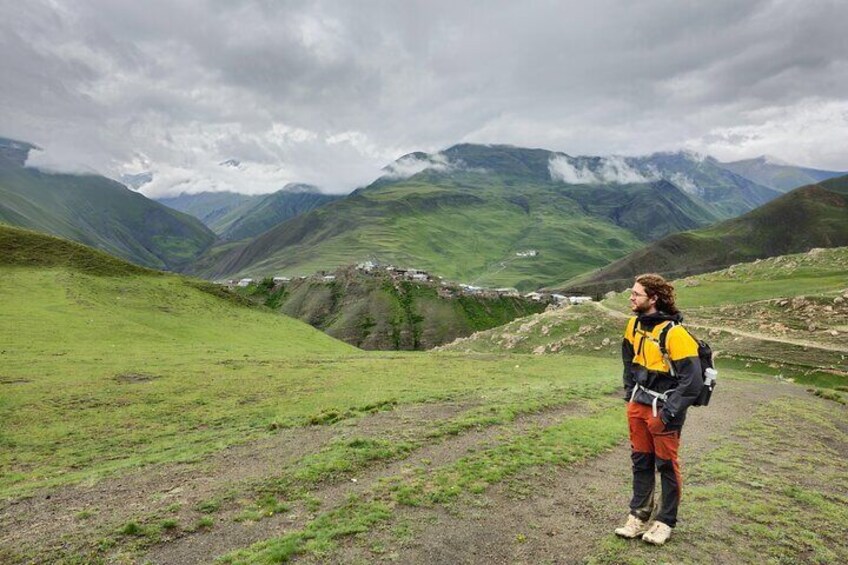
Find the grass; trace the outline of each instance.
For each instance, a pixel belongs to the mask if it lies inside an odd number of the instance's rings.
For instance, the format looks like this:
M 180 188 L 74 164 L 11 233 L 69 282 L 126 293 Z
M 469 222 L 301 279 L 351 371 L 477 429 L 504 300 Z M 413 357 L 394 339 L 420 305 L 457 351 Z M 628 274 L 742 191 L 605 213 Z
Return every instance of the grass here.
M 846 273 L 848 269 L 848 246 L 823 250 L 817 254 L 802 253 L 770 258 L 754 262 L 744 263 L 722 270 L 678 280 L 675 284 L 679 302 L 685 309 L 741 304 L 781 297 L 787 298 L 822 294 L 832 296 L 846 289 Z M 628 297 L 625 291 L 606 301 L 610 306 L 627 312 Z

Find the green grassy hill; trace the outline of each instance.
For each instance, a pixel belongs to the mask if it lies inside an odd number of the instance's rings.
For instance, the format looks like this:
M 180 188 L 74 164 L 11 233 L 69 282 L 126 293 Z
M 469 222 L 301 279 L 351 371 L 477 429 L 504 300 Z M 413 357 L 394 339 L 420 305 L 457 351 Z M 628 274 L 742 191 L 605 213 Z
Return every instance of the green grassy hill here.
M 365 274 L 351 267 L 334 271 L 335 279 L 326 283 L 319 277 L 312 277 L 274 285 L 270 278 L 259 284 L 239 290 L 245 295 L 287 315 L 304 321 L 336 338 L 361 348 L 373 350 L 425 350 L 475 332 L 504 324 L 516 318 L 544 310 L 546 304 L 519 297 L 465 294 L 457 287 L 442 287 L 439 282 L 419 282 L 394 279 L 384 271 Z
M 496 360 L 391 356 L 364 353 L 297 320 L 254 306 L 212 284 L 135 266 L 78 244 L 20 229 L 0 226 L 0 292 L 4 306 L 0 314 L 2 353 L 0 416 L 5 425 L 0 430 L 0 499 L 54 485 L 97 479 L 143 465 L 196 459 L 232 445 L 271 434 L 278 429 L 349 419 L 392 406 L 497 391 L 486 399 L 500 410 L 529 410 L 551 403 L 561 403 L 580 394 L 602 395 L 610 386 L 605 380 L 593 381 L 605 361 L 577 362 L 579 376 L 567 384 L 561 383 L 561 363 L 530 363 L 531 384 L 514 383 L 516 371 Z
M 216 236 L 196 219 L 154 202 L 114 181 L 95 175 L 54 174 L 23 166 L 28 149 L 13 156 L 8 151 L 0 153 L 0 222 L 10 225 L 44 232 L 83 243 L 144 266 L 178 271 L 192 261 L 213 243 Z
M 559 286 L 568 291 L 598 293 L 628 287 L 634 275 L 644 272 L 658 272 L 674 278 L 715 270 L 737 263 L 767 257 L 808 250 L 815 247 L 834 247 L 848 245 L 848 175 L 795 190 L 747 214 L 707 228 L 672 235 L 647 246 L 599 270 L 575 278 Z
M 577 274 L 609 262 L 646 242 L 683 229 L 707 225 L 728 216 L 721 203 L 713 204 L 664 180 L 591 184 L 567 184 L 551 176 L 552 160 L 568 158 L 545 150 L 495 146 L 460 145 L 437 156 L 413 155 L 399 159 L 381 179 L 341 200 L 284 223 L 252 241 L 200 260 L 192 272 L 211 278 L 243 274 L 253 276 L 305 274 L 370 259 L 424 269 L 447 278 L 473 284 L 531 289 L 562 279 L 565 273 Z M 715 166 L 718 182 L 701 170 L 705 194 L 733 194 L 753 184 Z M 425 169 L 401 179 L 398 173 L 415 165 Z M 529 250 L 539 251 L 535 257 L 519 257 L 517 253 Z M 603 160 L 591 165 L 603 172 Z
M 254 359 L 283 359 L 351 354 L 357 350 L 297 320 L 258 309 L 209 283 L 141 268 L 79 244 L 20 229 L 0 226 L 0 294 L 4 303 L 0 317 L 0 340 L 3 344 L 0 411 L 4 424 L 0 436 L 3 493 L 24 479 L 44 484 L 57 480 L 80 464 L 97 473 L 139 463 L 184 456 L 188 453 L 213 449 L 225 421 L 242 429 L 250 426 L 250 419 L 276 412 L 271 398 L 257 403 L 249 413 L 232 416 L 240 399 L 230 394 L 219 396 L 204 393 L 241 377 L 240 366 L 251 365 L 251 377 L 260 381 L 268 374 Z M 155 422 L 166 395 L 177 392 L 180 417 Z M 63 399 L 49 406 L 25 400 L 56 391 Z M 198 445 L 185 444 L 183 434 L 193 431 Z M 156 381 L 157 392 L 150 394 L 143 383 Z M 195 430 L 199 422 L 217 422 Z

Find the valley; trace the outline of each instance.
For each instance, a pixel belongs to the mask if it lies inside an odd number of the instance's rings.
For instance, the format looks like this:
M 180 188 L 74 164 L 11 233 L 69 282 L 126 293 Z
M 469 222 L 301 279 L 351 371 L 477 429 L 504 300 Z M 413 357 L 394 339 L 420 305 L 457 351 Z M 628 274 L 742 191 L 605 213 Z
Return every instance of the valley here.
M 848 79 L 847 2 L 759 0 L 736 2 L 348 2 L 32 0 L 0 6 L 0 565 L 817 565 L 848 564 Z

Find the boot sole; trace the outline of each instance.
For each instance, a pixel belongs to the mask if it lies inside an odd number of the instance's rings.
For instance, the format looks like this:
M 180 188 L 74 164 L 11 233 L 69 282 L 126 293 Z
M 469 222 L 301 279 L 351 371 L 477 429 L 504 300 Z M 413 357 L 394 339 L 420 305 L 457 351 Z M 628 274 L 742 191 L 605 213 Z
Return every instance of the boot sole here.
M 644 530 L 633 535 L 629 535 L 622 533 L 617 532 L 613 532 L 619 537 L 626 539 L 634 539 L 639 538 L 648 530 Z

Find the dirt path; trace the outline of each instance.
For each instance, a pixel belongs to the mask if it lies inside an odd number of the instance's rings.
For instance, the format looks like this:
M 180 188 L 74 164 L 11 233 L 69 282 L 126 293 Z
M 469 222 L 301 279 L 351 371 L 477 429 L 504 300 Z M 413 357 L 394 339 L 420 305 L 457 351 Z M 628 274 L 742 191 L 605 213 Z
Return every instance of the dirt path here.
M 809 348 L 836 352 L 841 353 L 848 353 L 848 347 L 841 347 L 820 343 L 789 338 L 780 338 L 755 332 L 748 332 L 729 327 L 723 327 L 719 328 L 702 324 L 688 323 L 686 324 L 693 328 L 707 330 L 717 330 L 728 333 L 733 335 L 782 344 L 792 345 Z
M 472 564 L 511 563 L 581 563 L 592 554 L 598 541 L 608 537 L 613 529 L 626 517 L 630 486 L 629 445 L 622 445 L 586 463 L 566 468 L 547 468 L 535 471 L 452 508 L 406 509 L 398 512 L 394 524 L 414 524 L 412 540 L 399 540 L 386 528 L 363 539 L 346 541 L 342 549 L 327 560 L 334 563 L 372 562 L 382 555 L 402 563 L 465 563 Z M 692 409 L 683 434 L 682 460 L 684 467 L 697 462 L 714 446 L 714 439 L 729 432 L 735 425 L 746 418 L 760 405 L 781 397 L 802 397 L 816 402 L 800 387 L 778 382 L 751 382 L 727 380 L 723 382 L 709 409 Z M 681 507 L 681 528 L 686 526 L 686 502 Z M 304 557 L 304 563 L 319 560 Z
M 718 327 L 697 323 L 686 322 L 686 326 L 707 331 L 719 331 L 742 337 L 745 337 L 774 343 L 791 345 L 848 354 L 848 347 L 840 347 L 811 341 L 777 337 L 755 332 L 749 332 L 743 331 L 727 326 Z M 629 315 L 613 309 L 599 302 L 591 302 L 592 305 L 600 310 L 617 318 L 626 319 Z
M 111 534 L 128 522 L 155 515 L 177 519 L 183 526 L 196 522 L 202 515 L 196 509 L 199 504 L 235 492 L 249 497 L 254 485 L 275 476 L 303 456 L 317 452 L 332 442 L 350 437 L 392 439 L 404 437 L 422 437 L 438 423 L 454 418 L 477 405 L 467 402 L 444 402 L 407 406 L 330 426 L 316 426 L 282 431 L 274 437 L 229 448 L 204 461 L 151 467 L 91 484 L 84 484 L 43 491 L 31 497 L 3 502 L 0 508 L 0 548 L 17 553 L 43 556 L 35 562 L 51 562 L 51 556 L 84 553 L 99 537 Z M 351 494 L 365 491 L 383 476 L 392 476 L 424 463 L 437 466 L 450 462 L 468 452 L 537 426 L 546 426 L 581 408 L 575 405 L 566 405 L 518 418 L 508 426 L 493 426 L 469 430 L 459 435 L 433 440 L 402 460 L 374 466 L 357 475 L 319 485 L 310 495 L 321 502 L 321 510 L 334 507 Z M 289 512 L 254 522 L 235 522 L 239 506 L 231 503 L 214 512 L 215 528 L 195 532 L 175 531 L 164 535 L 164 542 L 153 548 L 141 562 L 187 564 L 208 562 L 209 558 L 303 526 L 316 513 L 298 502 Z
M 531 428 L 549 426 L 567 416 L 581 411 L 581 407 L 575 403 L 560 407 L 519 417 L 508 426 L 493 426 L 472 430 L 457 436 L 449 436 L 434 443 L 423 446 L 404 459 L 374 466 L 343 481 L 321 485 L 310 494 L 321 501 L 321 510 L 331 509 L 341 504 L 349 495 L 363 493 L 373 488 L 381 478 L 399 475 L 424 464 L 433 468 L 448 464 L 474 450 L 503 441 L 511 435 L 526 433 Z M 190 565 L 209 562 L 210 556 L 217 556 L 267 538 L 281 535 L 303 527 L 307 521 L 314 517 L 314 513 L 299 506 L 289 513 L 250 523 L 239 523 L 223 520 L 209 533 L 201 532 L 155 547 L 142 559 L 141 563 Z M 379 432 L 379 427 L 373 427 L 375 432 Z
M 381 412 L 362 418 L 342 422 L 334 426 L 316 426 L 283 430 L 273 437 L 227 448 L 202 462 L 153 466 L 98 482 L 42 491 L 30 497 L 0 503 L 0 547 L 41 552 L 73 545 L 66 540 L 81 539 L 91 535 L 92 530 L 113 531 L 130 520 L 155 513 L 162 513 L 179 519 L 185 525 L 197 518 L 196 506 L 232 489 L 276 474 L 281 469 L 307 454 L 316 452 L 333 440 L 355 434 L 359 436 L 380 436 L 392 433 L 415 433 L 433 421 L 451 418 L 474 406 L 468 403 L 448 402 L 400 407 L 390 412 Z M 179 514 L 166 513 L 166 508 L 180 506 Z

